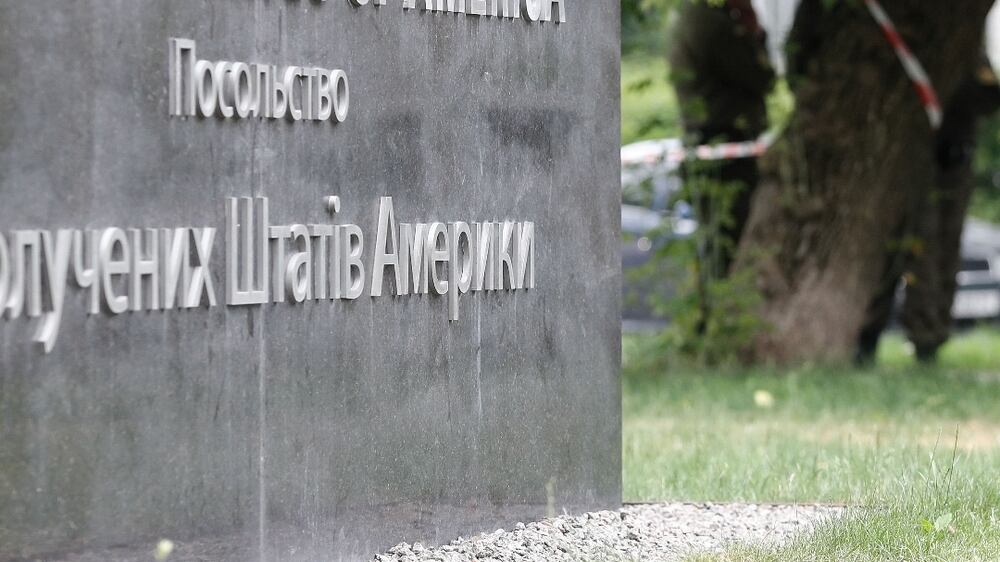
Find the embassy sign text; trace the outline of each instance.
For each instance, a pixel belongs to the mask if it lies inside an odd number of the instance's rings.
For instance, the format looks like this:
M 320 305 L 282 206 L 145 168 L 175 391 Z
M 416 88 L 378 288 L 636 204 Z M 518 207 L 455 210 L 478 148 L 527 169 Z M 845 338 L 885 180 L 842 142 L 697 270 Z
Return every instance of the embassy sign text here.
M 244 306 L 371 297 L 431 294 L 447 297 L 450 320 L 458 320 L 460 295 L 475 291 L 511 291 L 535 288 L 535 223 L 514 221 L 397 223 L 391 196 L 379 199 L 375 245 L 368 247 L 362 229 L 354 224 L 270 224 L 268 198 L 252 198 L 230 198 L 226 201 L 224 298 L 227 306 Z M 87 312 L 92 315 L 214 307 L 219 297 L 211 274 L 217 239 L 217 228 L 106 228 L 96 229 L 16 230 L 0 235 L 0 311 L 6 319 L 38 318 L 33 337 L 49 353 L 54 347 L 59 333 L 68 286 L 86 291 Z M 330 197 L 330 212 L 339 210 L 339 198 Z
M 170 38 L 169 43 L 169 106 L 171 116 L 187 117 L 256 118 L 342 122 L 347 118 L 350 101 L 349 81 L 345 70 L 292 65 L 282 67 L 260 62 L 249 63 L 198 59 L 196 41 L 183 38 Z M 442 12 L 512 20 L 521 19 L 530 22 L 545 22 L 566 23 L 565 0 L 402 0 L 402 7 L 408 12 Z M 352 5 L 358 7 L 370 4 L 377 7 L 386 5 L 386 0 L 347 0 Z

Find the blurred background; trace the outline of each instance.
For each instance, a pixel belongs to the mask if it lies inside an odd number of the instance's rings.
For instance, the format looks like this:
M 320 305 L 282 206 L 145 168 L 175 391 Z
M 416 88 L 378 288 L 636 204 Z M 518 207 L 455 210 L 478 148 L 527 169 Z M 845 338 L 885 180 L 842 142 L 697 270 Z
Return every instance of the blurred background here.
M 848 503 L 862 508 L 789 546 L 736 549 L 709 560 L 1000 560 L 1000 165 L 1000 13 L 990 0 L 800 0 L 622 0 L 622 185 L 624 485 L 626 501 L 667 500 Z
M 903 329 L 924 359 L 933 360 L 954 329 L 1000 320 L 1000 92 L 993 69 L 1000 56 L 1000 9 L 970 17 L 955 34 L 976 36 L 951 49 L 945 38 L 924 41 L 927 14 L 907 7 L 894 24 L 915 54 L 928 51 L 933 63 L 953 69 L 938 86 L 928 77 L 941 114 L 939 124 L 928 119 L 923 97 L 885 32 L 863 2 L 776 0 L 732 1 L 622 0 L 622 190 L 623 266 L 626 273 L 624 324 L 626 331 L 660 330 L 669 325 L 675 339 L 722 338 L 720 342 L 685 343 L 681 347 L 724 345 L 732 349 L 693 350 L 709 361 L 739 359 L 872 359 L 880 334 L 887 328 Z M 805 330 L 809 340 L 786 345 L 765 341 L 768 321 L 781 337 Z M 764 208 L 755 215 L 787 231 L 774 236 L 755 230 L 751 215 L 756 200 Z M 856 26 L 868 34 L 845 50 L 827 47 Z M 800 93 L 808 107 L 795 107 Z M 842 173 L 852 165 L 869 169 Z M 775 200 L 788 208 L 774 211 Z

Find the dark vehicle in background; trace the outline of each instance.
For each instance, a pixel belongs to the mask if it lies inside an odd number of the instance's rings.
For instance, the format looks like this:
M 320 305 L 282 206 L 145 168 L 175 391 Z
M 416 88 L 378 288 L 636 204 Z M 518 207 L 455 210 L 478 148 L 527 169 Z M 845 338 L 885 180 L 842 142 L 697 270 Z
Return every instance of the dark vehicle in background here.
M 624 276 L 623 307 L 623 318 L 627 330 L 663 327 L 669 318 L 662 309 L 658 310 L 657 303 L 665 303 L 675 295 L 678 287 L 683 281 L 684 265 L 669 255 L 659 259 L 652 259 L 671 241 L 689 238 L 696 227 L 696 221 L 684 216 L 683 209 L 678 212 L 660 212 L 636 205 L 622 204 L 622 264 Z
M 669 257 L 658 260 L 651 259 L 671 241 L 690 237 L 697 226 L 690 209 L 685 203 L 672 204 L 681 186 L 677 165 L 664 158 L 668 151 L 681 148 L 681 142 L 675 138 L 657 141 L 645 141 L 622 148 L 622 174 L 623 198 L 621 210 L 622 238 L 622 264 L 624 276 L 623 305 L 623 323 L 626 330 L 655 329 L 664 326 L 668 319 L 666 314 L 656 306 L 657 302 L 666 302 L 674 295 L 683 278 L 683 265 Z

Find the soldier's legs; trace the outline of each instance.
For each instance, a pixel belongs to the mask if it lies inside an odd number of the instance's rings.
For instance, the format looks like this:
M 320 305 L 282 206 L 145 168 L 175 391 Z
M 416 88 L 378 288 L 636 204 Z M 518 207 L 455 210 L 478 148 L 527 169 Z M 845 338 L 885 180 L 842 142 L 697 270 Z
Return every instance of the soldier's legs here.
M 956 287 L 956 278 L 961 262 L 961 238 L 973 185 L 970 169 L 963 168 L 941 174 L 938 193 L 923 221 L 920 235 L 925 251 L 918 255 L 911 270 L 912 279 L 907 287 L 902 319 L 908 337 L 915 347 L 918 358 L 924 361 L 934 361 L 940 347 L 950 338 L 953 319 L 951 313 Z
M 942 275 L 941 291 L 937 303 L 940 315 L 948 321 L 949 336 L 953 321 L 951 313 L 957 288 L 957 276 L 960 270 L 962 261 L 962 237 L 975 183 L 972 169 L 970 167 L 961 171 L 956 178 L 945 178 L 954 180 L 952 193 L 944 202 L 945 209 L 943 214 L 941 239 L 944 250 L 941 261 Z
M 917 228 L 916 221 L 923 215 L 924 201 L 910 201 L 903 214 L 903 221 L 896 226 L 892 234 L 892 244 L 885 248 L 882 266 L 878 284 L 868 303 L 865 319 L 859 332 L 855 360 L 859 364 L 868 364 L 874 361 L 880 337 L 888 326 L 895 306 L 897 290 L 902 277 L 913 257 L 909 248 L 905 247 L 903 242 L 911 237 Z
M 939 194 L 935 193 L 919 217 L 917 223 L 912 261 L 909 265 L 905 274 L 906 282 L 905 299 L 901 314 L 901 322 L 906 331 L 907 336 L 915 348 L 918 359 L 924 361 L 933 360 L 937 346 L 946 336 L 941 333 L 943 323 L 937 302 L 942 288 L 941 267 L 943 247 L 940 239 L 943 208 Z
M 860 365 L 867 365 L 874 362 L 880 338 L 890 322 L 895 302 L 895 296 L 904 268 L 906 257 L 903 251 L 887 252 L 883 267 L 880 283 L 866 310 L 865 320 L 858 337 L 858 345 L 855 357 L 855 362 Z

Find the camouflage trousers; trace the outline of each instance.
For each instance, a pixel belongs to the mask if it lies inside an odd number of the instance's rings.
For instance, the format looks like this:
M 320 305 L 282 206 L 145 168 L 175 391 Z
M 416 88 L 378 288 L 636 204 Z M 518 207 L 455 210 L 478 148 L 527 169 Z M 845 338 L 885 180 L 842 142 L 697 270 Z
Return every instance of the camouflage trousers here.
M 971 165 L 963 165 L 950 170 L 940 172 L 936 188 L 927 199 L 914 207 L 913 214 L 900 232 L 898 248 L 888 252 L 881 284 L 868 309 L 865 323 L 859 337 L 858 360 L 865 361 L 874 357 L 879 337 L 891 320 L 898 290 L 903 279 L 904 298 L 900 315 L 900 321 L 920 360 L 932 360 L 951 334 L 952 322 L 951 312 L 957 286 L 956 277 L 961 265 L 961 241 L 964 224 L 974 185 Z

